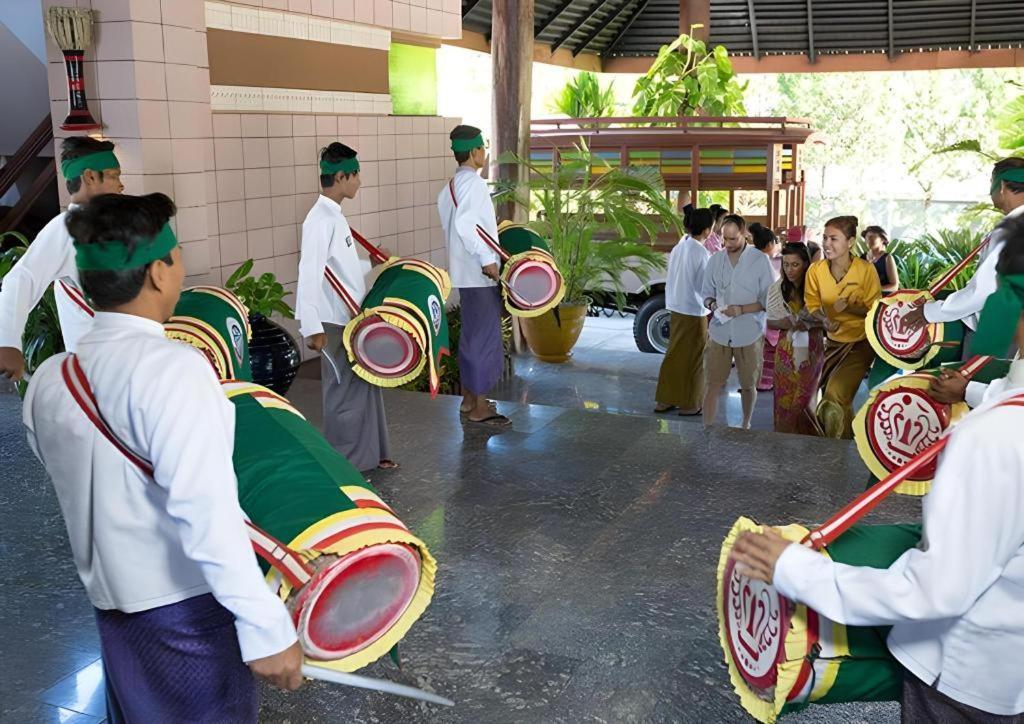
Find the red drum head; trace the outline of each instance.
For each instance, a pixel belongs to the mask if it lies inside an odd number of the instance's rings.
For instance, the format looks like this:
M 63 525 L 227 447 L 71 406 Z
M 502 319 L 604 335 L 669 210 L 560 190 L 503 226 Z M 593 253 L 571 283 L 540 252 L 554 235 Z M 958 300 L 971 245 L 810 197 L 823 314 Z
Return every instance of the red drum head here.
M 420 557 L 410 546 L 399 544 L 379 544 L 349 554 L 322 569 L 304 588 L 301 595 L 306 599 L 300 603 L 297 630 L 303 649 L 311 659 L 332 660 L 348 656 L 368 646 L 388 631 L 400 618 L 414 597 L 420 578 Z
M 724 609 L 724 625 L 726 637 L 733 659 L 742 677 L 750 687 L 766 698 L 770 698 L 771 690 L 777 683 L 778 671 L 777 666 L 785 659 L 785 644 L 791 614 L 788 603 L 772 586 L 743 576 L 735 570 L 735 562 L 729 559 L 722 578 Z
M 927 394 L 927 390 L 908 386 L 899 386 L 892 389 L 879 392 L 870 405 L 867 415 L 867 433 L 872 450 L 887 470 L 892 471 L 907 464 L 916 454 L 936 441 L 950 425 L 950 407 L 937 402 Z M 918 480 L 931 480 L 934 476 L 936 463 L 932 462 L 913 477 Z
M 930 340 L 929 331 L 931 324 L 915 330 L 909 330 L 903 324 L 903 317 L 916 307 L 909 300 L 898 299 L 890 304 L 881 304 L 875 319 L 875 332 L 879 341 L 888 352 L 896 358 L 913 361 L 919 358 L 927 351 Z
M 558 291 L 559 280 L 553 269 L 547 264 L 533 260 L 524 260 L 515 267 L 509 275 L 509 287 L 513 302 L 522 309 L 532 309 L 541 307 L 550 302 L 556 295 Z
M 409 333 L 401 329 L 376 318 L 370 317 L 358 327 L 355 333 L 354 346 L 354 354 L 360 364 L 365 368 L 382 377 L 400 377 L 414 369 L 420 360 L 421 352 Z

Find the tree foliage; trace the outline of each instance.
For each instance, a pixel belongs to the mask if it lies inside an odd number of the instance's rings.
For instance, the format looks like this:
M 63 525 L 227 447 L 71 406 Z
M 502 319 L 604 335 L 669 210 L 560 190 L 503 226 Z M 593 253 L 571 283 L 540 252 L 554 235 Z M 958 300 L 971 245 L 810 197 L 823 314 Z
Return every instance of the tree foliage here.
M 591 118 L 604 117 L 613 115 L 615 102 L 614 83 L 609 83 L 606 87 L 602 88 L 596 74 L 588 71 L 584 71 L 569 80 L 552 102 L 552 108 L 556 111 L 571 118 Z

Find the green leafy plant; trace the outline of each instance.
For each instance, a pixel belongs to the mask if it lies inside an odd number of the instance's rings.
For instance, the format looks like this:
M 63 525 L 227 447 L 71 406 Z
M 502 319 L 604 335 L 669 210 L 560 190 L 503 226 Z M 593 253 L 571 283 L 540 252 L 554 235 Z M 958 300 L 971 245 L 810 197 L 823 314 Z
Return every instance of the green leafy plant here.
M 554 99 L 551 105 L 552 109 L 571 118 L 593 118 L 613 115 L 615 98 L 613 84 L 609 83 L 605 88 L 601 88 L 598 78 L 593 72 L 585 71 L 576 76 L 566 84 Z
M 738 81 L 725 47 L 719 45 L 710 50 L 704 42 L 683 33 L 674 42 L 662 47 L 647 73 L 637 80 L 633 93 L 634 101 L 633 116 L 690 116 L 699 115 L 724 116 L 745 114 L 744 95 L 747 85 Z
M 278 282 L 274 274 L 267 272 L 257 277 L 249 275 L 255 263 L 253 259 L 249 259 L 239 266 L 231 275 L 225 283 L 225 287 L 239 298 L 249 310 L 250 314 L 268 317 L 275 313 L 289 319 L 294 319 L 294 310 L 282 300 L 292 292 L 286 292 L 282 284 Z
M 895 258 L 900 280 L 900 287 L 908 289 L 927 289 L 956 265 L 981 243 L 982 234 L 968 229 L 944 229 L 935 234 L 926 234 L 911 240 L 896 239 L 890 244 L 887 250 Z M 978 264 L 974 260 L 942 290 L 948 292 L 962 289 L 970 279 Z
M 659 170 L 652 167 L 612 167 L 583 144 L 582 140 L 573 151 L 563 152 L 559 161 L 550 169 L 542 169 L 513 154 L 505 154 L 498 162 L 519 164 L 529 170 L 528 181 L 498 186 L 498 200 L 513 200 L 533 213 L 529 226 L 548 242 L 565 282 L 565 304 L 586 304 L 588 290 L 612 287 L 620 307 L 626 302 L 620 279 L 630 270 L 646 283 L 652 272 L 665 267 L 665 255 L 652 248 L 659 232 L 670 231 L 677 237 L 682 233 L 681 220 L 667 197 Z
M 52 285 L 44 294 L 39 303 L 29 314 L 23 336 L 23 351 L 26 371 L 30 376 L 48 358 L 65 350 Z M 17 232 L 11 231 L 0 235 L 0 248 L 8 247 L 0 256 L 0 284 L 21 257 L 27 252 L 29 243 L 25 236 Z M 23 397 L 27 384 L 23 381 L 18 383 L 18 391 Z

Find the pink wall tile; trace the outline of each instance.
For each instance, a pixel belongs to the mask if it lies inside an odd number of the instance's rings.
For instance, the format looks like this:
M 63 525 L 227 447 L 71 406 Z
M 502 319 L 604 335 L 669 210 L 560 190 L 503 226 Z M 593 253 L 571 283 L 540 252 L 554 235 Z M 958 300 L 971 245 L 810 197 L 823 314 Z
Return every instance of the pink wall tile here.
M 216 172 L 212 171 L 205 171 L 206 183 L 207 203 L 210 205 L 215 205 L 218 199 L 217 192 Z
M 358 217 L 361 212 L 361 202 L 358 194 L 355 198 L 343 200 L 342 207 L 343 212 L 350 220 L 350 224 L 358 225 Z M 350 219 L 356 219 L 353 221 Z
M 443 33 L 443 15 L 440 10 L 428 9 L 426 19 L 427 24 L 426 29 L 427 34 L 433 37 L 441 37 Z
M 397 254 L 401 256 L 410 256 L 416 253 L 415 244 L 415 235 L 406 233 L 398 236 L 398 243 Z
M 174 191 L 172 197 L 180 210 L 187 207 L 196 207 L 200 209 L 204 220 L 202 236 L 193 238 L 205 238 L 206 234 L 205 221 L 205 206 L 206 202 L 205 173 L 189 173 L 187 174 L 177 174 L 173 175 L 174 183 Z
M 375 187 L 379 185 L 379 175 L 378 168 L 379 162 L 372 161 L 368 161 L 361 164 L 360 174 L 363 187 Z
M 271 174 L 271 197 L 292 195 L 296 193 L 296 177 L 294 173 L 289 173 L 289 169 L 285 168 Z
M 393 157 L 397 159 L 408 159 L 414 156 L 413 149 L 415 137 L 410 134 L 401 134 L 393 137 L 395 142 L 395 153 Z
M 142 193 L 146 194 L 153 193 L 163 193 L 173 198 L 174 192 L 173 176 L 170 174 L 144 174 L 141 176 L 142 188 Z
M 214 137 L 220 138 L 227 137 L 241 137 L 241 116 L 237 114 L 215 112 L 213 115 L 213 131 Z
M 269 199 L 263 198 L 261 199 L 247 199 L 245 203 L 246 224 L 246 228 L 250 230 L 257 229 L 269 229 L 272 227 L 271 210 Z
M 164 55 L 167 63 L 185 64 L 196 66 L 202 66 L 205 55 L 205 34 L 189 28 L 169 26 L 165 25 L 163 29 Z
M 316 136 L 316 127 L 315 116 L 309 115 L 292 115 L 293 131 L 293 135 L 297 137 Z
M 210 262 L 209 245 L 205 237 L 201 240 L 185 241 L 179 236 L 179 241 L 182 241 L 181 248 L 181 253 L 183 262 L 188 275 L 193 276 L 197 274 L 209 273 L 210 268 Z
M 167 93 L 164 64 L 152 62 L 137 62 L 133 64 L 134 85 L 135 97 L 140 99 L 163 100 L 167 98 Z
M 221 234 L 220 239 L 220 251 L 221 263 L 226 267 L 231 266 L 232 268 L 249 258 L 245 232 L 238 233 Z
M 436 208 L 429 206 L 416 206 L 414 214 L 415 229 L 418 231 L 431 228 L 430 227 L 436 218 L 437 213 Z
M 317 162 L 317 148 L 315 138 L 311 137 L 295 137 L 292 139 L 293 145 L 293 157 L 296 164 L 303 165 Z
M 412 133 L 412 117 L 406 116 L 394 116 L 395 128 L 395 134 L 408 134 Z
M 401 3 L 396 3 L 393 7 L 393 28 L 401 30 L 409 30 L 411 26 L 411 15 L 409 6 Z
M 319 193 L 305 193 L 294 195 L 295 203 L 296 222 L 301 224 L 317 200 Z M 299 231 L 301 235 L 301 227 Z
M 268 133 L 268 122 L 266 114 L 241 114 L 241 135 L 248 138 L 257 137 L 267 137 Z
M 273 227 L 273 248 L 275 256 L 279 256 L 298 252 L 299 248 L 298 237 L 298 228 L 296 224 L 288 224 Z
M 219 237 L 219 220 L 216 203 L 208 203 L 205 208 L 207 219 L 207 233 L 209 238 Z M 219 250 L 218 252 L 218 261 L 211 264 L 214 266 L 219 266 Z M 211 242 L 211 248 L 216 248 L 216 242 Z
M 249 169 L 244 172 L 244 190 L 246 199 L 266 199 L 270 197 L 270 185 L 271 169 Z
M 436 189 L 428 182 L 421 182 L 413 185 L 414 191 L 414 205 L 419 206 L 428 205 L 432 203 L 436 203 L 437 196 L 440 189 Z
M 356 3 L 352 0 L 333 0 L 333 15 L 336 19 L 349 20 L 355 19 L 355 7 Z M 360 5 L 368 1 L 366 0 L 361 0 Z M 371 15 L 372 13 L 372 4 L 371 6 Z
M 250 257 L 256 259 L 263 259 L 272 258 L 274 254 L 272 232 L 272 228 L 261 228 L 248 231 L 248 252 Z
M 171 147 L 171 155 L 173 170 L 177 173 L 186 173 L 201 172 L 209 169 L 206 160 L 206 139 L 174 139 L 170 141 Z
M 265 168 L 269 166 L 269 148 L 267 138 L 245 138 L 242 143 L 243 147 L 243 163 L 246 168 Z
M 357 122 L 357 133 L 361 136 L 376 136 L 378 131 L 377 126 L 377 118 L 372 116 L 360 116 L 356 118 Z
M 354 136 L 358 136 L 358 118 L 355 116 L 341 116 L 337 118 L 338 126 L 337 135 L 344 139 L 350 139 Z
M 287 0 L 263 0 L 263 7 L 268 9 L 279 10 L 287 10 L 288 2 Z
M 95 32 L 95 43 L 89 54 L 92 59 L 102 61 L 118 60 L 123 61 L 134 61 L 133 23 L 125 21 L 121 22 L 98 23 L 94 28 Z M 53 43 L 48 41 L 46 47 L 51 47 Z M 162 58 L 150 58 L 157 60 L 162 60 Z M 155 26 L 159 32 L 159 26 Z
M 166 25 L 174 25 L 199 30 L 205 30 L 205 3 L 201 0 L 160 0 L 162 22 Z
M 410 30 L 413 32 L 426 34 L 427 30 L 427 12 L 425 8 L 421 7 L 410 7 Z
M 380 210 L 379 201 L 379 193 L 377 188 L 362 188 L 359 192 L 358 197 L 361 204 L 361 211 L 364 213 L 378 212 Z
M 217 138 L 214 140 L 215 154 L 215 161 L 217 170 L 239 169 L 243 168 L 242 143 L 241 139 L 235 138 Z M 214 118 L 216 123 L 216 115 Z
M 378 135 L 395 135 L 395 118 L 390 116 L 386 116 L 378 118 Z
M 236 170 L 216 171 L 217 191 L 217 197 L 223 207 L 224 202 L 241 200 L 245 198 L 243 172 Z M 236 231 L 242 229 L 229 229 L 228 231 Z M 221 232 L 225 231 L 222 225 Z
M 271 137 L 284 137 L 291 138 L 293 135 L 293 125 L 292 116 L 287 114 L 268 114 L 268 135 Z
M 197 103 L 177 101 L 169 101 L 170 123 L 171 136 L 175 138 L 210 138 L 212 134 L 212 118 L 209 103 Z
M 324 17 L 333 17 L 333 4 L 332 0 L 311 0 L 311 14 Z
M 358 226 L 358 230 L 368 239 L 377 239 L 380 235 L 380 214 L 376 213 L 363 213 Z
M 393 161 L 378 161 L 378 183 L 381 185 L 391 185 L 395 184 L 397 179 L 396 168 L 396 163 Z
M 90 3 L 77 3 L 81 7 L 91 7 L 94 12 L 95 21 L 99 23 L 128 20 L 138 20 L 148 22 L 159 23 L 161 20 L 159 0 L 94 0 Z M 50 2 L 43 5 L 56 5 L 75 6 L 76 2 Z
M 288 10 L 291 12 L 306 14 L 311 14 L 311 4 L 310 0 L 288 0 Z
M 447 39 L 458 39 L 462 38 L 462 25 L 461 16 L 459 12 L 454 13 L 444 12 L 442 15 L 442 25 L 441 29 L 442 33 L 441 37 Z
M 382 136 L 384 135 L 378 137 L 378 155 L 380 160 L 388 160 L 396 158 L 396 136 Z
M 280 282 L 285 283 L 291 283 L 297 281 L 299 257 L 298 253 L 284 256 L 278 256 L 274 258 L 275 266 L 275 274 Z
M 321 115 L 316 117 L 316 136 L 336 137 L 338 134 L 338 116 L 325 116 Z
M 177 235 L 180 242 L 188 242 L 207 239 L 206 206 L 196 206 L 194 207 L 179 208 L 175 218 L 177 222 Z M 196 271 L 203 271 L 207 269 L 189 269 L 190 273 Z
M 397 208 L 405 208 L 415 206 L 415 185 L 411 183 L 399 183 L 397 186 Z
M 209 102 L 209 82 L 202 69 L 195 66 L 172 64 L 168 64 L 164 66 L 166 81 L 166 95 L 168 100 L 174 101 Z
M 293 166 L 295 163 L 295 158 L 293 146 L 293 139 L 289 137 L 287 138 L 269 138 L 269 164 L 273 167 Z
M 89 65 L 95 74 L 96 84 L 89 86 L 87 82 L 87 94 L 92 94 L 96 98 L 106 100 L 135 100 L 138 96 L 136 90 L 134 64 L 129 61 L 107 61 L 100 63 L 90 63 Z
M 397 221 L 397 228 L 399 233 L 412 232 L 415 228 L 415 219 L 414 208 L 400 208 L 396 211 Z
M 417 183 L 429 181 L 429 164 L 427 158 L 416 158 L 413 162 L 414 166 L 413 179 Z
M 272 222 L 275 227 L 294 224 L 296 221 L 294 196 L 271 197 L 272 218 Z
M 97 108 L 102 110 L 100 116 L 104 125 L 104 131 L 109 137 L 134 138 L 139 138 L 139 105 L 136 101 L 118 100 L 112 100 L 99 103 L 89 103 L 95 115 Z M 54 119 L 63 118 L 66 113 L 66 103 L 62 102 L 53 103 L 54 109 L 53 115 Z
M 382 211 L 393 210 L 397 207 L 397 190 L 395 185 L 386 185 L 379 187 L 379 206 Z
M 222 238 L 227 234 L 244 231 L 246 227 L 245 202 L 240 200 L 223 202 L 222 200 L 218 205 L 219 223 L 219 228 Z M 238 172 L 223 172 L 226 173 L 240 173 Z
M 207 243 L 209 256 L 210 270 L 219 268 L 221 265 L 220 250 L 220 240 L 218 235 L 209 235 L 207 238 Z
M 373 16 L 373 21 L 375 25 L 383 27 L 391 27 L 393 20 L 393 4 L 391 0 L 375 0 Z
M 293 181 L 291 193 L 318 193 L 319 189 L 319 171 L 317 165 L 304 165 L 300 166 L 296 166 Z M 283 177 L 288 174 L 282 172 L 279 176 Z M 276 191 L 273 195 L 278 195 Z
M 380 232 L 382 236 L 387 236 L 397 234 L 397 218 L 393 210 L 387 210 L 381 212 L 379 215 Z

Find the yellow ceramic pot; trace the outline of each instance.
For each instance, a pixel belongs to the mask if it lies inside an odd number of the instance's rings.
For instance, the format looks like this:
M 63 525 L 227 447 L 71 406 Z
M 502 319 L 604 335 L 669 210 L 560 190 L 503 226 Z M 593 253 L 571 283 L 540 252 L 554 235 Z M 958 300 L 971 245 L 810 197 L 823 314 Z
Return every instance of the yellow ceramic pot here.
M 540 316 L 520 319 L 524 335 L 533 354 L 542 361 L 558 363 L 567 361 L 571 355 L 571 350 L 578 340 L 586 317 L 587 304 L 562 304 L 557 308 L 558 314 L 557 321 L 554 309 Z

